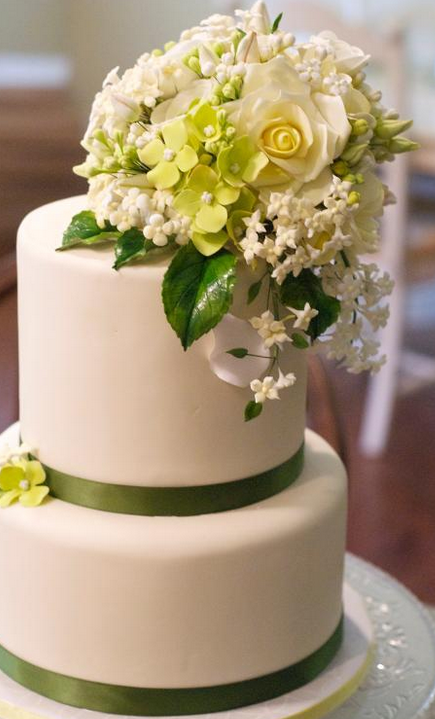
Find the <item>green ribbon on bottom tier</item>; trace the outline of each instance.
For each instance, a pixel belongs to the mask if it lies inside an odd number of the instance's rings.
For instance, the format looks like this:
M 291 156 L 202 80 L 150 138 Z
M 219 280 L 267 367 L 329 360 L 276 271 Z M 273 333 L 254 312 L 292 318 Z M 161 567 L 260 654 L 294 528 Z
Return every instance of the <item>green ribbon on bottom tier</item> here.
M 326 668 L 340 647 L 343 635 L 343 617 L 334 632 L 322 646 L 310 655 L 295 664 L 265 676 L 223 685 L 193 688 L 145 688 L 110 685 L 66 676 L 31 664 L 19 658 L 0 646 L 0 669 L 19 684 L 53 700 L 73 706 L 105 713 L 142 716 L 181 716 L 224 711 L 263 702 L 280 696 L 307 684 Z
M 205 485 L 170 487 L 135 486 L 104 483 L 74 476 L 43 465 L 51 495 L 61 500 L 90 508 L 117 513 L 153 516 L 189 516 L 221 512 L 239 508 L 261 501 L 279 493 L 291 485 L 298 477 L 302 471 L 304 459 L 304 443 L 296 453 L 282 464 L 271 469 L 252 476 L 228 482 Z

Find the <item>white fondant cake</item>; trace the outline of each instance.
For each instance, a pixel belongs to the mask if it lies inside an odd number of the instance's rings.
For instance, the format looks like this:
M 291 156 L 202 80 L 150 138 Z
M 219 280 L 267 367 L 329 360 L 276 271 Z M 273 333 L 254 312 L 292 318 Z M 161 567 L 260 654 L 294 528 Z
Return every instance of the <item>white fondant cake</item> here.
M 418 146 L 401 134 L 412 124 L 380 104 L 381 93 L 365 83 L 366 53 L 326 31 L 301 42 L 280 26 L 283 12 L 272 21 L 262 0 L 248 10 L 236 10 L 234 18 L 216 13 L 181 34 L 180 39 L 144 55 L 120 76 L 116 67 L 109 73 L 95 99 L 83 141 L 86 158 L 74 171 L 88 180 L 89 194 L 40 207 L 23 219 L 18 236 L 21 446 L 0 453 L 0 671 L 46 697 L 86 709 L 127 716 L 190 716 L 225 711 L 281 696 L 309 683 L 332 662 L 343 637 L 342 588 L 346 509 L 346 474 L 338 457 L 324 441 L 304 428 L 308 347 L 322 345 L 326 354 L 354 372 L 379 369 L 385 360 L 370 332 L 384 326 L 389 312 L 384 301 L 393 286 L 388 276 L 363 257 L 379 247 L 379 219 L 390 197 L 374 171 L 376 165 Z
M 37 668 L 74 678 L 119 687 L 147 687 L 154 690 L 217 687 L 270 675 L 300 662 L 322 648 L 336 631 L 342 611 L 342 585 L 346 511 L 346 473 L 334 451 L 314 433 L 306 432 L 304 470 L 291 486 L 266 500 L 234 510 L 196 516 L 134 516 L 85 508 L 49 497 L 37 510 L 16 505 L 0 513 L 0 618 L 0 649 Z M 304 438 L 306 354 L 291 347 L 282 355 L 299 377 L 285 401 L 270 403 L 269 412 L 252 423 L 242 422 L 247 390 L 223 383 L 211 371 L 207 360 L 213 345 L 212 332 L 184 353 L 164 318 L 159 296 L 165 263 L 155 262 L 113 271 L 110 251 L 95 248 L 55 253 L 69 217 L 84 205 L 84 198 L 72 198 L 37 209 L 26 218 L 20 227 L 18 249 L 21 400 L 21 439 L 37 448 L 40 462 L 60 472 L 130 490 L 139 486 L 159 488 L 223 483 L 254 475 L 281 464 L 296 452 Z M 53 697 L 85 707 L 94 705 L 61 692 Z M 28 683 L 42 693 L 52 691 Z

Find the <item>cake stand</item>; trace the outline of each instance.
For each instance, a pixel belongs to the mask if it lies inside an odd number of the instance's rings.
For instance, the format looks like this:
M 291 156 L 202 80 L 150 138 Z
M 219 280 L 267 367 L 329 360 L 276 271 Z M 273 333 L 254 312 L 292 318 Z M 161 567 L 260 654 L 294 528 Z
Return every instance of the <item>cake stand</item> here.
M 191 719 L 305 719 L 318 719 L 326 716 L 330 719 L 435 719 L 435 627 L 428 613 L 411 593 L 389 575 L 353 555 L 346 555 L 345 615 L 352 637 L 336 657 L 333 671 L 328 671 L 301 689 L 271 701 L 231 711 L 199 716 Z M 103 714 L 62 705 L 30 692 L 0 673 L 0 715 L 2 719 L 116 719 L 115 715 Z M 355 651 L 349 651 L 350 645 Z

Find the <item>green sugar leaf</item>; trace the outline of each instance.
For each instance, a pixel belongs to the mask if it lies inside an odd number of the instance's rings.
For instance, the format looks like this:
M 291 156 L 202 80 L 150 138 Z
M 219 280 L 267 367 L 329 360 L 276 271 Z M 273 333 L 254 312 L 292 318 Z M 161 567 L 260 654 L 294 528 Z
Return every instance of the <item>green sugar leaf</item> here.
M 113 266 L 116 270 L 128 263 L 143 258 L 149 252 L 159 248 L 150 240 L 146 240 L 142 232 L 136 228 L 132 228 L 121 235 L 118 239 L 115 246 L 115 253 L 116 259 Z
M 261 289 L 262 284 L 262 280 L 258 280 L 260 281 L 251 284 L 248 290 L 248 301 L 247 299 L 248 304 L 250 304 L 255 300 L 259 293 Z
M 275 19 L 271 27 L 271 33 L 273 33 L 278 29 L 283 16 L 283 12 L 281 12 Z
M 310 346 L 308 341 L 306 340 L 304 336 L 298 333 L 293 333 L 291 336 L 293 346 L 299 349 L 306 349 Z
M 196 340 L 216 326 L 227 312 L 231 304 L 233 290 L 236 279 L 236 256 L 223 249 L 208 257 L 201 254 L 192 243 L 181 247 L 174 257 L 164 277 L 162 291 L 163 304 L 168 321 L 180 339 L 185 350 Z
M 244 415 L 245 421 L 249 421 L 258 417 L 261 413 L 263 409 L 263 403 L 257 403 L 252 400 L 246 405 Z
M 319 314 L 311 320 L 307 333 L 314 340 L 326 331 L 327 328 L 336 322 L 340 311 L 340 302 L 336 299 L 326 294 L 323 289 L 320 279 L 308 269 L 304 269 L 298 276 L 288 275 L 280 287 L 280 300 L 285 306 L 297 309 L 302 309 L 307 301 L 312 308 L 317 309 Z
M 227 353 L 233 356 L 233 357 L 241 359 L 246 357 L 248 354 L 248 349 L 244 348 L 233 348 L 235 349 L 228 350 Z
M 116 240 L 122 234 L 114 227 L 106 222 L 104 229 L 100 228 L 95 219 L 95 214 L 91 211 L 82 211 L 73 217 L 68 227 L 63 234 L 62 242 L 62 246 L 58 248 L 59 251 L 67 249 L 77 245 L 90 245 L 103 242 Z

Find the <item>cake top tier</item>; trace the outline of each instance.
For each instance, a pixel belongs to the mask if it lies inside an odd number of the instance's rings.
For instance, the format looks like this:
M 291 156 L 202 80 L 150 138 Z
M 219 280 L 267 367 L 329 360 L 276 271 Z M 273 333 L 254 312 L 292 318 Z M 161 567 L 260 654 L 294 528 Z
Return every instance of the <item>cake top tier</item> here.
M 32 212 L 21 224 L 18 241 L 20 364 L 20 413 L 22 438 L 37 451 L 43 464 L 65 474 L 102 483 L 136 486 L 172 487 L 216 484 L 243 478 L 274 468 L 296 453 L 303 440 L 305 413 L 305 353 L 289 345 L 282 354 L 283 372 L 297 371 L 298 381 L 288 390 L 290 402 L 272 402 L 269 412 L 254 422 L 243 423 L 243 409 L 249 399 L 250 389 L 220 380 L 210 367 L 210 359 L 219 342 L 218 329 L 207 334 L 185 352 L 165 319 L 161 298 L 161 284 L 168 260 L 146 262 L 114 272 L 108 248 L 81 248 L 76 252 L 55 252 L 61 241 L 63 227 L 84 202 L 83 196 L 49 204 Z M 239 360 L 223 353 L 237 367 Z M 232 317 L 237 327 L 246 321 Z

